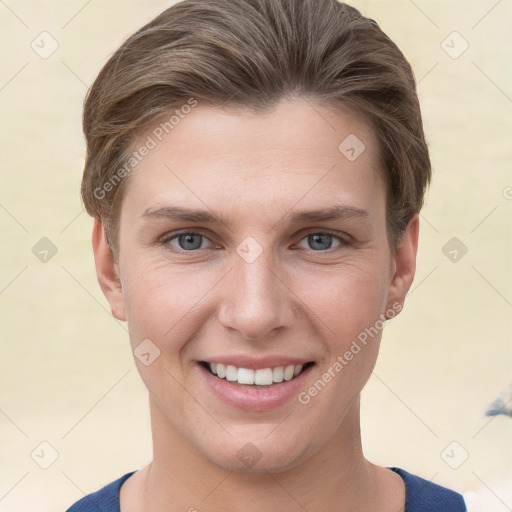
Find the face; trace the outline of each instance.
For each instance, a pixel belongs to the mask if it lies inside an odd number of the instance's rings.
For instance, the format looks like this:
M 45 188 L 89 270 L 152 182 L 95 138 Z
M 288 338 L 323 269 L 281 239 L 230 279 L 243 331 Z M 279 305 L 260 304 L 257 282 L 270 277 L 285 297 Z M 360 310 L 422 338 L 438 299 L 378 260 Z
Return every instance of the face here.
M 365 120 L 349 110 L 334 110 L 300 100 L 283 100 L 270 114 L 233 113 L 200 104 L 142 159 L 126 187 L 120 219 L 118 264 L 114 264 L 104 240 L 100 223 L 96 223 L 94 245 L 99 279 L 116 317 L 128 322 L 135 361 L 149 392 L 156 427 L 205 459 L 224 468 L 239 471 L 283 471 L 295 467 L 335 442 L 342 442 L 348 417 L 375 364 L 384 319 L 397 314 L 413 278 L 417 239 L 417 217 L 409 224 L 397 253 L 388 246 L 386 227 L 386 182 L 379 166 L 375 137 Z M 141 138 L 142 144 L 153 133 L 151 129 Z

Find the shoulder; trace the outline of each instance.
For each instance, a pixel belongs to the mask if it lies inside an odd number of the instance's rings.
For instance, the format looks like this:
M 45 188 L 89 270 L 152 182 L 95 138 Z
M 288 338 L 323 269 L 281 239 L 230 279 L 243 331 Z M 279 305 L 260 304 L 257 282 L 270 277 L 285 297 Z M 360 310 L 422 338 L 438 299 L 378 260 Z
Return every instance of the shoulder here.
M 119 494 L 122 484 L 136 471 L 134 471 L 124 475 L 120 478 L 112 482 L 95 492 L 87 495 L 82 498 L 70 507 L 66 512 L 89 512 L 94 509 L 97 512 L 120 512 L 119 498 Z
M 389 468 L 400 475 L 404 481 L 406 486 L 406 512 L 466 512 L 466 507 L 463 496 L 456 492 L 417 476 L 411 474 L 399 468 Z

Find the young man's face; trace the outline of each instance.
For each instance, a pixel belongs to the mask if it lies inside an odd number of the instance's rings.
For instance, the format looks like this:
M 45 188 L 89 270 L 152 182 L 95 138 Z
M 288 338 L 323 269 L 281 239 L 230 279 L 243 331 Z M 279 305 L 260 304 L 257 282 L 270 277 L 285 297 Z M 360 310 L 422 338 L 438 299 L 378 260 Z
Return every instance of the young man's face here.
M 118 285 L 99 223 L 95 227 L 95 248 L 99 277 L 116 317 L 128 321 L 132 348 L 137 350 L 136 364 L 149 391 L 154 437 L 181 444 L 175 449 L 235 471 L 284 471 L 337 445 L 347 447 L 358 427 L 358 395 L 372 372 L 377 357 L 384 317 L 397 314 L 414 275 L 417 240 L 417 216 L 412 220 L 396 254 L 389 248 L 386 230 L 386 188 L 383 171 L 379 168 L 376 141 L 368 125 L 356 114 L 299 100 L 282 102 L 270 114 L 235 114 L 198 104 L 161 142 L 150 129 L 140 140 L 143 145 L 149 135 L 158 143 L 134 170 L 124 196 L 120 219 Z M 242 384 L 212 374 L 209 362 L 222 375 L 222 365 L 229 365 L 227 378 L 256 379 L 265 385 Z M 179 212 L 200 211 L 205 218 L 184 220 L 174 215 Z M 290 380 L 290 366 L 302 365 L 302 372 Z M 338 215 L 310 214 L 321 210 Z

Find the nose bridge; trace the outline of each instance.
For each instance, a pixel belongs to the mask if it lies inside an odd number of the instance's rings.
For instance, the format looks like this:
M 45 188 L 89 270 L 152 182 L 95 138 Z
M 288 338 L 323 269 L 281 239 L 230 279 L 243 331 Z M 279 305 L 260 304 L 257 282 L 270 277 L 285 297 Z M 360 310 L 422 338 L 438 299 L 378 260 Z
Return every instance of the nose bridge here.
M 253 238 L 247 237 L 237 248 L 233 263 L 233 268 L 230 274 L 229 291 L 225 296 L 221 311 L 220 319 L 224 326 L 236 329 L 247 338 L 256 340 L 268 337 L 272 331 L 289 323 L 291 319 L 291 309 L 284 285 L 276 275 L 278 271 L 273 253 L 270 247 L 264 247 Z

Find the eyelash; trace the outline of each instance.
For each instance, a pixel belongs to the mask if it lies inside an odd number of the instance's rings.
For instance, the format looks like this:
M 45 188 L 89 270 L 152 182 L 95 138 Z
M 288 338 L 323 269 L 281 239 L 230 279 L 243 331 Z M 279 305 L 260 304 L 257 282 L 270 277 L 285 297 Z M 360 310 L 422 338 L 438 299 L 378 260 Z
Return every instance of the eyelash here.
M 337 239 L 341 244 L 337 247 L 322 250 L 305 249 L 307 252 L 314 253 L 330 253 L 344 246 L 348 245 L 347 239 L 341 236 L 339 232 L 328 230 L 322 231 L 314 231 L 307 234 L 302 237 L 299 242 L 313 235 L 330 235 Z M 205 238 L 213 243 L 205 234 L 195 231 L 183 231 L 176 233 L 170 233 L 161 237 L 158 241 L 159 244 L 163 246 L 169 247 L 171 241 L 182 235 L 196 235 Z M 205 249 L 183 250 L 178 250 L 172 249 L 172 251 L 179 254 L 196 253 Z

